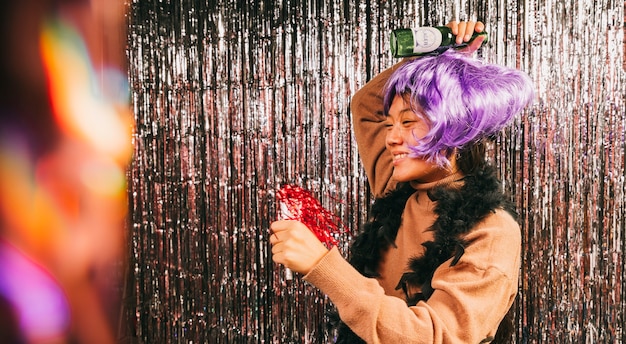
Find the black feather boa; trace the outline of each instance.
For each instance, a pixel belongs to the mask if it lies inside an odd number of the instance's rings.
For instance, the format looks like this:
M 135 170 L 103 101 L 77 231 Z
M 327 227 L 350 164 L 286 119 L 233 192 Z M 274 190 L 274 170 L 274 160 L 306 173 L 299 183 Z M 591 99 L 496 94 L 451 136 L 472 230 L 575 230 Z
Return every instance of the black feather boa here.
M 424 256 L 414 258 L 409 261 L 409 271 L 402 276 L 397 288 L 403 288 L 406 294 L 408 285 L 421 286 L 421 293 L 407 296 L 407 305 L 414 305 L 421 300 L 428 300 L 433 291 L 430 285 L 435 270 L 443 263 L 454 256 L 451 266 L 455 265 L 463 254 L 466 247 L 472 243 L 462 239 L 475 225 L 497 209 L 503 208 L 516 218 L 516 213 L 503 192 L 494 168 L 486 164 L 484 167 L 464 177 L 462 186 L 458 188 L 437 187 L 429 191 L 428 196 L 437 203 L 434 211 L 437 217 L 430 229 L 434 232 L 434 240 L 423 243 L 425 250 Z M 401 220 L 401 216 L 408 198 L 416 192 L 408 183 L 401 183 L 395 190 L 376 200 L 371 209 L 371 217 L 351 244 L 349 262 L 362 274 L 367 277 L 378 277 L 377 269 L 383 252 L 394 244 Z M 341 344 L 365 343 L 341 321 L 336 311 L 329 313 L 329 329 L 337 336 L 336 343 Z M 511 308 L 499 327 L 495 338 L 487 338 L 485 342 L 498 343 L 508 343 L 513 333 L 513 309 Z

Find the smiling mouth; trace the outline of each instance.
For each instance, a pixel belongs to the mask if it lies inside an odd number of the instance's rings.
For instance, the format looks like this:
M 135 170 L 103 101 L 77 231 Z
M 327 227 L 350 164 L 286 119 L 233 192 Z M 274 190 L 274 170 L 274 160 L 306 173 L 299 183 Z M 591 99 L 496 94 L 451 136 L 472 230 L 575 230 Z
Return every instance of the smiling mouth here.
M 407 153 L 401 153 L 399 154 L 394 154 L 393 156 L 393 160 L 394 162 L 405 158 L 409 156 L 408 155 Z

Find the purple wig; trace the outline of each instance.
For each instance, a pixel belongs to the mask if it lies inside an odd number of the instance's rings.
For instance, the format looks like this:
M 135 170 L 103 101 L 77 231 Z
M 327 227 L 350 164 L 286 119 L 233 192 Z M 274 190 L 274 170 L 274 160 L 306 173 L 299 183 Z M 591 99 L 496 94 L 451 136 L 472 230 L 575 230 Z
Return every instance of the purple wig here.
M 394 72 L 387 83 L 384 101 L 384 114 L 387 115 L 395 96 L 399 95 L 409 102 L 412 110 L 417 113 L 422 113 L 430 124 L 430 130 L 423 138 L 418 140 L 418 145 L 411 147 L 414 156 L 424 158 L 441 166 L 450 165 L 448 158 L 455 148 L 462 149 L 485 138 L 494 136 L 499 132 L 533 100 L 534 94 L 532 81 L 525 73 L 508 67 L 483 63 L 468 55 L 450 50 L 440 55 L 419 58 L 404 64 Z

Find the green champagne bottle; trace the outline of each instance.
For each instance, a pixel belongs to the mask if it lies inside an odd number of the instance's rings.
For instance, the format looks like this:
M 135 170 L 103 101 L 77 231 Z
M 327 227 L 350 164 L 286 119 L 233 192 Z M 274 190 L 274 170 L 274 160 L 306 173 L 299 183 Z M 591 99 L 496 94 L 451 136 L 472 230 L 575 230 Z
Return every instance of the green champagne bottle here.
M 423 27 L 396 29 L 392 31 L 390 39 L 391 51 L 393 57 L 400 57 L 419 56 L 429 54 L 438 54 L 450 48 L 458 49 L 466 46 L 477 37 L 482 36 L 486 37 L 483 43 L 487 42 L 488 36 L 486 32 L 474 33 L 470 41 L 456 44 L 456 36 L 452 32 L 450 28 L 443 26 L 438 26 L 434 27 Z

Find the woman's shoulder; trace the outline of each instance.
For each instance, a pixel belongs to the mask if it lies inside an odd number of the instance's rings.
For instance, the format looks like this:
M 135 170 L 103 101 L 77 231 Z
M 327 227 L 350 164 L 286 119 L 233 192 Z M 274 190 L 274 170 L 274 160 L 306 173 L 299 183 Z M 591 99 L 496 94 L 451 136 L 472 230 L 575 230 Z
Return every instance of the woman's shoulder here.
M 491 241 L 521 242 L 521 229 L 519 224 L 511 213 L 501 208 L 499 208 L 492 212 L 479 222 L 476 225 L 466 236 L 466 240 L 472 242 L 476 240 L 483 240 L 488 239 Z
M 517 268 L 521 252 L 521 232 L 520 225 L 510 213 L 503 209 L 497 209 L 481 221 L 466 235 L 465 239 L 468 243 L 465 250 L 464 258 L 471 260 L 471 263 L 477 266 L 481 266 L 485 269 L 495 266 L 504 271 L 510 271 Z

